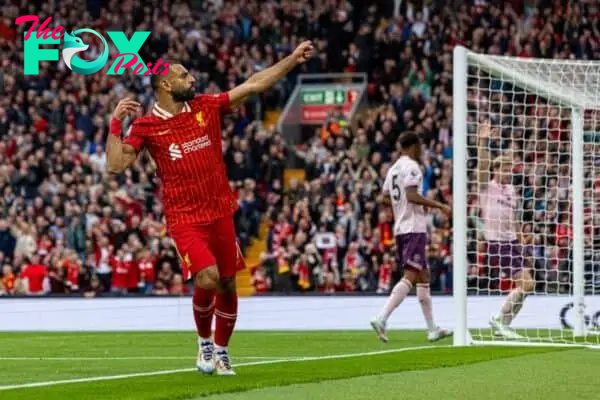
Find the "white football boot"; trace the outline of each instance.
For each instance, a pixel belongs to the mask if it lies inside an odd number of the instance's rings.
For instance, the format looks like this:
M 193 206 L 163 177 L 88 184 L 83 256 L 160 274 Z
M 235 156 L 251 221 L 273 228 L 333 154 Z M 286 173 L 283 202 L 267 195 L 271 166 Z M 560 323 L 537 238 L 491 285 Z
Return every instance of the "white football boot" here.
M 203 373 L 208 375 L 212 374 L 215 370 L 214 355 L 214 345 L 212 340 L 203 340 L 199 338 L 198 341 L 199 350 L 198 353 L 196 366 L 198 370 Z
M 453 336 L 453 331 L 449 329 L 445 329 L 437 327 L 435 330 L 431 331 L 428 332 L 427 337 L 430 342 L 435 342 L 442 339 Z
M 214 365 L 216 369 L 217 375 L 226 376 L 231 376 L 236 375 L 235 371 L 231 368 L 231 362 L 228 351 L 225 347 L 220 349 L 216 349 L 214 355 Z
M 385 343 L 389 342 L 386 334 L 386 321 L 383 320 L 377 317 L 372 319 L 370 323 L 378 338 L 381 342 Z
M 489 324 L 494 331 L 496 336 L 500 336 L 505 339 L 512 340 L 516 340 L 523 339 L 523 336 L 520 335 L 515 331 L 504 323 L 501 319 L 501 317 L 492 316 L 489 321 Z

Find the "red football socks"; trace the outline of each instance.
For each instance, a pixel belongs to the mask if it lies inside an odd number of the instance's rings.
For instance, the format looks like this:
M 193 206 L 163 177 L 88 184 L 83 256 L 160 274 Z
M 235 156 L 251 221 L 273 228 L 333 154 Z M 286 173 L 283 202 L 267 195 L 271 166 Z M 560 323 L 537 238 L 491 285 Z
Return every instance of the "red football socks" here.
M 200 288 L 196 286 L 193 295 L 193 310 L 195 323 L 197 328 L 198 336 L 204 339 L 208 339 L 211 337 L 212 323 L 215 306 L 215 290 L 208 290 Z
M 237 293 L 217 293 L 216 298 L 215 312 L 216 324 L 214 342 L 216 346 L 223 347 L 227 347 L 233 332 L 237 318 L 238 298 Z

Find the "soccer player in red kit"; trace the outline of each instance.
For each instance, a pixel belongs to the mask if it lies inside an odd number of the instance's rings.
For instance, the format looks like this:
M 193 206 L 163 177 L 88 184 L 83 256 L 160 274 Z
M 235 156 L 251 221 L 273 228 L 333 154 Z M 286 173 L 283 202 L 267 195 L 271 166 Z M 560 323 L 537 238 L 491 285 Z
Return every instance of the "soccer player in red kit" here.
M 139 104 L 126 98 L 118 104 L 110 124 L 110 134 L 107 141 L 107 167 L 111 173 L 121 173 L 133 164 L 142 148 L 147 149 L 157 165 L 157 173 L 162 182 L 164 207 L 169 233 L 174 240 L 182 261 L 185 279 L 194 279 L 193 312 L 198 334 L 198 350 L 197 368 L 204 373 L 216 372 L 220 375 L 236 375 L 232 369 L 227 347 L 237 319 L 237 298 L 235 279 L 237 270 L 244 267 L 235 232 L 233 214 L 239 206 L 229 184 L 222 152 L 221 116 L 240 104 L 249 97 L 269 89 L 298 65 L 312 57 L 313 47 L 309 40 L 300 44 L 293 53 L 270 68 L 252 75 L 247 81 L 228 92 L 214 95 L 196 95 L 193 88 L 195 80 L 181 64 L 173 64 L 166 74 L 156 74 L 151 77 L 156 99 L 151 114 L 135 119 L 126 138 L 121 139 L 121 122 L 124 117 L 138 113 Z M 211 337 L 213 313 L 216 321 L 213 341 Z

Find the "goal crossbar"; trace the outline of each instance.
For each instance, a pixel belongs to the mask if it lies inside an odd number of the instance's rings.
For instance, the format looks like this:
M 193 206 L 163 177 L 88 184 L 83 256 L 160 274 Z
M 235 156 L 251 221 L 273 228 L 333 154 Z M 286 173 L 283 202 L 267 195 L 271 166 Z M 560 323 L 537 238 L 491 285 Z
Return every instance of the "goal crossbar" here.
M 538 95 L 551 98 L 556 102 L 568 107 L 578 107 L 584 109 L 600 107 L 600 93 L 595 90 L 589 90 L 590 87 L 598 87 L 599 83 L 592 73 L 587 75 L 586 71 L 593 67 L 598 68 L 598 62 L 594 61 L 564 60 L 553 60 L 484 55 L 464 49 L 468 61 L 475 61 L 479 68 L 501 79 L 509 78 L 523 88 L 529 90 Z M 558 83 L 549 76 L 543 82 L 538 76 L 531 74 L 531 68 L 550 68 L 554 65 L 566 66 L 570 71 L 569 75 L 575 75 L 585 78 L 572 88 Z M 592 77 L 593 81 L 589 82 L 586 78 Z M 520 65 L 524 68 L 513 68 Z

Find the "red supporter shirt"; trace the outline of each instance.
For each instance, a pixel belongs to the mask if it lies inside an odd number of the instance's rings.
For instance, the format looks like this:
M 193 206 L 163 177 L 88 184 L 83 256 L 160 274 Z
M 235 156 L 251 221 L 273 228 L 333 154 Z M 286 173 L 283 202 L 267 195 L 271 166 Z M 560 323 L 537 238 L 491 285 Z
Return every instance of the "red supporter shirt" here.
M 129 136 L 123 141 L 140 151 L 144 146 L 157 164 L 157 172 L 163 187 L 163 199 L 166 217 L 169 225 L 192 224 L 209 224 L 221 218 L 232 215 L 238 208 L 237 200 L 230 187 L 223 158 L 221 128 L 221 114 L 230 110 L 230 101 L 228 92 L 215 95 L 200 95 L 185 105 L 182 112 L 172 115 L 155 104 L 151 115 L 138 118 L 132 125 Z
M 380 266 L 379 273 L 378 288 L 387 290 L 388 289 L 389 289 L 392 273 L 392 265 L 389 263 L 382 263 Z
M 140 271 L 139 271 L 137 262 L 135 260 L 127 261 L 128 267 L 127 266 L 128 271 L 127 278 L 126 277 L 127 282 L 126 284 L 128 289 L 134 289 L 138 287 L 138 285 L 140 278 Z
M 132 263 L 131 257 L 127 257 L 122 260 L 117 257 L 113 257 L 115 258 L 111 258 L 112 276 L 111 274 L 112 283 L 111 281 L 111 287 L 117 289 L 127 289 L 128 287 L 130 272 L 131 267 L 132 268 Z
M 258 275 L 254 277 L 253 281 L 253 285 L 256 292 L 257 293 L 265 293 L 269 292 L 270 287 L 268 282 L 266 278 Z
M 66 268 L 67 272 L 66 274 L 66 278 L 72 288 L 76 290 L 79 286 L 79 266 L 77 263 L 70 260 L 65 260 L 62 264 L 62 268 Z
M 39 264 L 31 264 L 25 266 L 21 273 L 21 278 L 28 280 L 29 293 L 41 293 L 43 290 L 43 283 L 48 274 L 47 268 L 43 265 Z
M 150 258 L 148 259 L 140 259 L 138 262 L 138 267 L 140 276 L 144 282 L 149 283 L 155 283 L 155 263 L 154 259 Z
M 297 266 L 298 286 L 304 290 L 306 290 L 310 288 L 310 273 L 309 269 L 305 264 L 301 263 Z

